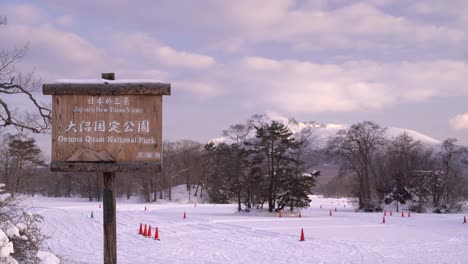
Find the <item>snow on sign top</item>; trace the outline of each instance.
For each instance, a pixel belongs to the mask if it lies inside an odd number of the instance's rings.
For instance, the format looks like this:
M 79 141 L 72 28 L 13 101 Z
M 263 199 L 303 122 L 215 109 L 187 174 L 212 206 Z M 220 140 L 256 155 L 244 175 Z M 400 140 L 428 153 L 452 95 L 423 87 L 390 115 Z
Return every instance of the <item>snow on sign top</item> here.
M 58 83 L 62 84 L 66 83 L 81 84 L 103 84 L 107 83 L 112 84 L 133 83 L 162 83 L 162 81 L 154 79 L 121 79 L 117 80 L 97 79 L 58 79 L 53 83 Z
M 116 80 L 98 79 L 59 79 L 53 83 L 43 84 L 43 94 L 48 95 L 171 95 L 171 83 L 163 83 L 158 80 L 148 79 L 120 79 Z

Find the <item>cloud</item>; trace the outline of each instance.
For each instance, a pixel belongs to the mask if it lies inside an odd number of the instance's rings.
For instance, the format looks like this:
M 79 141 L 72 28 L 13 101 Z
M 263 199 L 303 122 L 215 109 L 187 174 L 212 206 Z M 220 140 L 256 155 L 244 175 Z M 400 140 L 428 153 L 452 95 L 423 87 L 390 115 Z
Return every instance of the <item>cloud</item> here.
M 303 6 L 299 9 L 295 8 L 297 1 L 283 1 L 277 0 L 263 12 L 264 8 L 257 8 L 255 3 L 264 4 L 254 1 L 245 2 L 241 1 L 230 2 L 221 13 L 225 13 L 224 23 L 231 27 L 232 34 L 231 38 L 234 43 L 241 43 L 245 45 L 258 45 L 272 43 L 285 43 L 294 47 L 299 51 L 311 51 L 337 49 L 344 50 L 387 51 L 391 49 L 394 56 L 409 50 L 416 52 L 433 47 L 441 47 L 462 48 L 467 38 L 467 32 L 461 28 L 428 21 L 421 22 L 412 18 L 387 12 L 381 7 L 392 3 L 388 1 L 362 1 L 333 8 L 329 7 L 319 8 L 308 6 Z M 232 50 L 231 45 L 226 45 L 226 50 Z M 261 15 L 259 15 L 258 9 L 262 9 Z M 235 50 L 243 50 L 237 46 Z
M 175 92 L 182 91 L 184 96 L 196 96 L 196 98 L 210 98 L 219 94 L 221 89 L 215 80 L 204 80 L 203 76 L 192 71 L 207 70 L 216 63 L 214 58 L 190 52 L 180 51 L 167 45 L 162 44 L 144 33 L 137 33 L 131 34 L 113 31 L 106 35 L 104 45 L 108 47 L 104 50 L 97 47 L 95 42 L 90 41 L 73 32 L 68 27 L 74 22 L 71 15 L 58 16 L 55 20 L 46 16 L 41 9 L 27 4 L 27 6 L 10 6 L 11 14 L 23 14 L 17 17 L 16 22 L 0 28 L 0 50 L 6 50 L 29 43 L 30 49 L 27 55 L 19 66 L 19 70 L 26 71 L 34 70 L 37 76 L 45 82 L 49 82 L 59 78 L 96 78 L 103 72 L 113 71 L 117 74 L 117 78 L 142 78 L 159 79 L 165 82 L 171 82 L 175 88 Z M 30 20 L 19 19 L 23 16 L 27 18 L 29 13 Z M 56 21 L 57 25 L 47 23 L 47 21 Z
M 209 81 L 182 80 L 174 80 L 171 85 L 174 87 L 174 94 L 179 93 L 189 92 L 198 96 L 198 99 L 206 99 L 218 95 L 222 89 L 216 84 Z
M 266 111 L 266 116 L 270 119 L 272 120 L 279 121 L 286 123 L 289 119 L 289 118 L 277 112 L 273 111 L 268 111 L 267 113 Z
M 449 123 L 451 127 L 457 130 L 459 130 L 468 129 L 468 113 L 463 113 L 465 114 L 460 114 L 455 116 L 449 120 Z
M 281 65 L 279 62 L 272 59 L 265 58 L 261 57 L 251 56 L 253 57 L 248 57 L 244 58 L 244 61 L 245 65 L 251 69 L 256 70 L 262 71 L 275 70 L 281 70 Z
M 343 54 L 342 59 L 333 60 L 325 53 L 326 59 L 314 59 L 301 53 L 311 49 L 324 50 L 331 48 L 344 49 L 352 55 L 354 49 L 371 50 L 387 50 L 391 56 L 400 49 L 391 49 L 396 45 L 407 47 L 425 46 L 437 43 L 447 46 L 455 40 L 463 39 L 466 34 L 456 28 L 436 26 L 386 12 L 381 8 L 398 3 L 393 1 L 370 0 L 353 4 L 333 6 L 330 1 L 317 2 L 313 5 L 291 0 L 273 0 L 265 8 L 263 2 L 250 1 L 228 2 L 221 4 L 216 1 L 194 8 L 202 13 L 182 11 L 184 17 L 159 14 L 173 9 L 171 0 L 163 3 L 164 8 L 141 13 L 141 21 L 150 21 L 155 28 L 175 29 L 181 35 L 196 28 L 208 30 L 195 31 L 204 41 L 201 45 L 210 46 L 213 38 L 221 37 L 223 42 L 228 44 L 230 35 L 239 40 L 231 45 L 232 50 L 243 52 L 242 46 L 252 45 L 246 55 L 231 57 L 216 53 L 217 57 L 201 52 L 193 45 L 165 39 L 158 34 L 158 38 L 154 37 L 155 31 L 129 33 L 131 29 L 124 32 L 106 29 L 88 40 L 78 34 L 60 28 L 69 24 L 78 24 L 79 13 L 67 9 L 63 16 L 51 19 L 44 19 L 43 11 L 33 6 L 26 8 L 35 21 L 52 21 L 59 23 L 59 27 L 43 22 L 36 24 L 27 22 L 10 25 L 0 32 L 1 48 L 31 41 L 31 51 L 26 62 L 32 66 L 36 66 L 41 75 L 49 78 L 86 78 L 98 76 L 100 72 L 113 70 L 119 78 L 154 78 L 173 83 L 174 91 L 180 90 L 187 94 L 207 98 L 225 95 L 230 96 L 229 100 L 242 106 L 291 113 L 345 112 L 379 110 L 399 102 L 418 102 L 441 96 L 468 94 L 466 86 L 468 74 L 465 63 L 453 59 L 411 60 L 400 61 L 396 58 L 390 61 L 360 60 Z M 261 43 L 286 43 L 279 52 L 263 55 Z M 131 17 L 136 6 L 126 1 L 109 7 L 117 12 L 126 12 Z M 105 17 L 115 13 L 109 11 L 101 14 Z M 194 4 L 188 1 L 186 9 L 190 9 Z M 214 16 L 204 16 L 204 12 L 211 12 Z M 298 53 L 289 57 L 291 50 Z M 115 25 L 103 23 L 109 28 Z
M 244 93 L 250 95 L 253 99 L 245 98 L 251 103 L 256 102 L 257 106 L 260 102 L 270 109 L 291 113 L 346 112 L 368 110 L 376 110 L 388 107 L 397 102 L 420 102 L 439 96 L 467 95 L 468 91 L 464 85 L 468 71 L 463 62 L 455 61 L 435 61 L 380 63 L 369 61 L 348 61 L 344 63 L 324 64 L 293 60 L 274 60 L 270 58 L 254 57 L 245 57 L 233 73 L 250 82 L 240 85 L 236 83 L 236 87 L 246 87 Z
M 60 16 L 57 20 L 57 22 L 60 26 L 67 27 L 71 26 L 73 23 L 73 17 L 70 15 L 64 15 Z
M 171 66 L 175 67 L 199 69 L 211 67 L 215 64 L 215 59 L 209 56 L 183 51 L 179 51 L 169 46 L 160 44 L 160 43 L 146 34 L 140 32 L 130 34 L 118 33 L 114 36 L 117 50 L 124 52 L 128 55 L 148 59 L 156 63 L 162 64 L 166 66 Z
M 208 47 L 217 51 L 240 53 L 251 48 L 258 49 L 264 45 L 281 44 L 295 48 L 296 52 L 312 52 L 320 50 L 360 51 L 365 52 L 367 56 L 390 52 L 393 57 L 400 55 L 428 53 L 431 49 L 446 54 L 463 49 L 467 39 L 466 27 L 462 26 L 466 18 L 465 0 L 454 0 L 456 4 L 449 5 L 440 0 L 403 2 L 391 0 L 329 1 L 270 0 L 266 6 L 264 0 L 248 0 L 228 1 L 206 0 L 201 4 L 196 1 L 183 1 L 183 4 L 175 1 L 158 1 L 142 0 L 138 6 L 130 1 L 122 1 L 117 4 L 106 1 L 93 2 L 93 8 L 89 9 L 90 1 L 77 1 L 67 2 L 52 0 L 56 7 L 77 17 L 84 14 L 104 23 L 111 20 L 115 27 L 133 27 L 145 32 L 157 32 L 158 36 L 168 36 L 173 39 L 175 31 L 201 49 Z M 426 15 L 416 10 L 425 8 L 422 6 L 437 7 L 426 12 L 438 12 L 435 19 L 421 19 Z M 446 15 L 448 22 L 437 19 L 439 15 Z M 452 23 L 451 20 L 460 20 L 460 23 Z M 407 11 L 410 7 L 415 11 Z M 116 20 L 115 17 L 124 18 Z
M 9 24 L 23 24 L 36 25 L 43 22 L 47 20 L 47 17 L 43 10 L 33 5 L 29 4 L 19 4 L 15 5 L 5 5 L 1 6 L 3 15 L 8 15 Z
M 84 77 L 93 71 L 95 72 L 103 68 L 106 62 L 106 57 L 103 51 L 97 48 L 92 44 L 75 33 L 71 33 L 58 30 L 52 26 L 47 24 L 34 26 L 17 24 L 9 24 L 0 31 L 0 40 L 1 38 L 0 49 L 8 50 L 15 46 L 21 46 L 30 43 L 30 49 L 22 65 L 30 70 L 34 70 L 45 79 L 56 78 L 66 76 Z
M 169 82 L 167 81 L 171 79 L 171 74 L 165 71 L 164 71 L 157 69 L 147 68 L 142 70 L 138 70 L 132 69 L 129 67 L 122 66 L 124 67 L 116 69 L 118 76 L 117 74 L 116 78 L 123 79 L 149 79 L 158 80 L 162 82 Z

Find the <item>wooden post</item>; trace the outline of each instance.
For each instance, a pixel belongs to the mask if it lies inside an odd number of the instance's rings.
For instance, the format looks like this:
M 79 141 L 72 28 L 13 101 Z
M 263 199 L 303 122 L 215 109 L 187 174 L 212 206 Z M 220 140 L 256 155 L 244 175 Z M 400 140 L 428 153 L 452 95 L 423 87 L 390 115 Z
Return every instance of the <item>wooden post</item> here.
M 103 218 L 104 240 L 104 264 L 117 264 L 117 256 L 116 217 L 116 205 L 114 185 L 115 173 L 113 172 L 104 172 L 103 175 L 104 184 L 103 197 Z M 114 80 L 115 78 L 114 73 L 102 73 L 102 79 Z
M 111 172 L 104 172 L 103 175 L 104 179 L 103 202 L 103 211 L 104 243 L 104 264 L 117 264 L 116 237 L 116 205 L 114 185 L 115 173 Z
M 102 73 L 101 80 L 92 83 L 76 81 L 61 83 L 43 84 L 42 90 L 44 95 L 52 95 L 52 150 L 51 171 L 72 172 L 103 172 L 103 228 L 104 264 L 117 264 L 116 204 L 114 184 L 116 172 L 143 172 L 150 173 L 161 172 L 162 159 L 162 95 L 171 95 L 171 84 L 150 80 L 141 82 L 128 80 L 116 83 L 108 80 L 115 80 L 115 73 Z M 114 137 L 121 132 L 126 132 L 120 137 Z M 131 124 L 124 130 L 125 123 Z M 106 105 L 101 105 L 103 100 L 106 100 Z M 109 124 L 114 124 L 111 130 Z

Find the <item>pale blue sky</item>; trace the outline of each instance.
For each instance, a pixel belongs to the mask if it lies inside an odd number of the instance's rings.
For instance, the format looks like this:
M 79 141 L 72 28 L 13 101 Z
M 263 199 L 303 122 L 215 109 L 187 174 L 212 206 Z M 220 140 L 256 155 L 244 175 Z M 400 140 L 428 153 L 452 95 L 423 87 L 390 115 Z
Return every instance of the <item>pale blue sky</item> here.
M 7 1 L 0 3 L 0 15 L 8 16 L 8 25 L 0 27 L 0 49 L 7 49 L 30 42 L 30 52 L 20 67 L 25 70 L 32 69 L 46 82 L 61 78 L 97 78 L 101 72 L 115 72 L 117 78 L 150 78 L 172 83 L 173 95 L 164 99 L 164 135 L 166 139 L 188 138 L 198 140 L 207 140 L 220 136 L 222 130 L 231 124 L 242 122 L 255 113 L 273 113 L 306 121 L 313 120 L 324 123 L 351 123 L 369 119 L 386 126 L 402 127 L 418 131 L 440 140 L 454 136 L 463 144 L 468 145 L 468 69 L 466 65 L 468 50 L 468 1 L 464 0 L 368 0 L 358 1 L 328 0 L 308 1 L 304 0 L 226 1 L 219 0 L 181 1 L 58 1 Z

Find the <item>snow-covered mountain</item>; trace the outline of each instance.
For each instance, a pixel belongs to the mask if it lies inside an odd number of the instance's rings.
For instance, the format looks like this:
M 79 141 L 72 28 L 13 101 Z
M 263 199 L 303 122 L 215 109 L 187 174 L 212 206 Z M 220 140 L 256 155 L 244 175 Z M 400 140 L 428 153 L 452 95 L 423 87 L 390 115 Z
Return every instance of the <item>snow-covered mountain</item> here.
M 344 130 L 349 129 L 350 125 L 338 124 L 325 124 L 323 125 L 298 122 L 296 123 L 287 122 L 287 120 L 278 120 L 283 123 L 286 124 L 293 133 L 298 133 L 303 129 L 311 126 L 314 130 L 312 137 L 313 142 L 315 146 L 321 147 L 325 146 L 330 138 L 336 135 L 340 130 Z M 431 137 L 418 132 L 413 130 L 403 128 L 391 127 L 387 127 L 386 133 L 387 139 L 391 140 L 405 132 L 416 140 L 420 141 L 424 144 L 430 146 L 437 146 L 442 143 L 442 142 Z M 216 144 L 223 143 L 230 143 L 230 138 L 220 137 L 210 141 Z M 251 130 L 250 137 L 254 137 L 256 132 Z
M 413 130 L 403 128 L 391 127 L 387 127 L 386 133 L 386 137 L 390 140 L 406 132 L 410 136 L 416 140 L 420 141 L 424 144 L 430 145 L 432 146 L 441 144 L 441 141 L 435 139 L 423 134 Z M 319 144 L 326 144 L 326 143 L 330 137 L 335 136 L 338 131 L 343 130 L 349 129 L 350 125 L 330 124 L 326 124 L 321 127 L 317 127 L 315 134 L 317 136 L 317 140 Z

